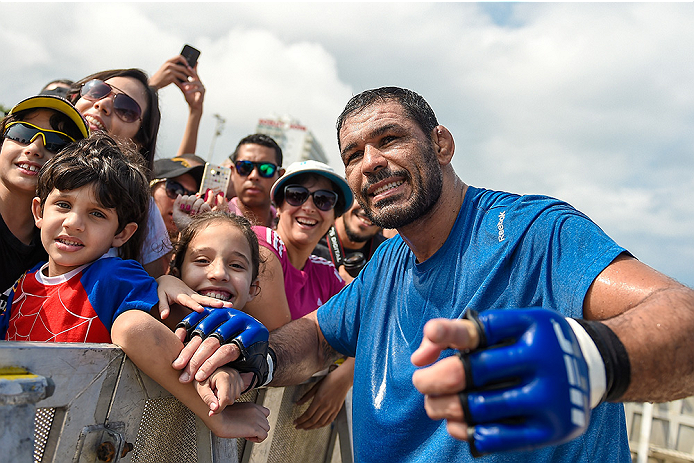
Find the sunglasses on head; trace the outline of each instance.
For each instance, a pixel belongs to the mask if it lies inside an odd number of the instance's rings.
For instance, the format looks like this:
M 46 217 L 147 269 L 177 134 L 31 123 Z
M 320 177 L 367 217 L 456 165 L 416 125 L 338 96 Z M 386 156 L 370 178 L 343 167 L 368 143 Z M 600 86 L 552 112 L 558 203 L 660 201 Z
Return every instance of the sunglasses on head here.
M 43 144 L 46 150 L 53 153 L 57 153 L 68 144 L 76 140 L 63 132 L 39 127 L 24 121 L 16 121 L 8 124 L 3 137 L 10 139 L 19 143 L 27 145 L 33 142 L 40 135 L 43 139 Z
M 141 119 L 142 110 L 136 101 L 121 90 L 101 80 L 95 79 L 84 83 L 80 90 L 80 96 L 85 99 L 91 101 L 97 101 L 113 94 L 113 109 L 115 114 L 122 120 L 127 123 L 134 122 Z
M 273 176 L 278 169 L 278 165 L 268 162 L 256 162 L 244 160 L 245 161 L 237 161 L 234 165 L 236 170 L 240 175 L 245 176 L 250 175 L 254 168 L 257 168 L 259 175 L 264 178 L 269 178 Z
M 329 211 L 334 207 L 338 199 L 337 193 L 329 190 L 318 190 L 311 192 L 303 186 L 299 185 L 287 185 L 284 189 L 284 198 L 286 202 L 292 206 L 299 206 L 306 202 L 310 195 L 313 199 L 313 202 L 316 208 L 323 211 Z

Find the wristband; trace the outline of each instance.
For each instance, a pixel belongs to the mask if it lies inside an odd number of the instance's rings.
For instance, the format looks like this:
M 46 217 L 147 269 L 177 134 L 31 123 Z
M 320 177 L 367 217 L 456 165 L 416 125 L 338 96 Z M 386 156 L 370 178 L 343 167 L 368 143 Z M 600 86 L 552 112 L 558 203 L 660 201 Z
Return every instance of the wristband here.
M 597 349 L 604 365 L 605 385 L 605 391 L 598 404 L 607 401 L 614 402 L 619 400 L 626 391 L 630 383 L 631 377 L 630 360 L 626 349 L 621 341 L 613 331 L 603 323 L 596 321 L 588 321 L 581 319 L 570 319 L 575 320 L 576 324 L 570 324 L 575 333 L 579 325 L 589 337 L 588 344 L 592 341 L 593 347 L 587 349 Z M 588 358 L 583 345 L 579 342 L 586 358 Z M 593 369 L 593 365 L 589 365 L 589 371 Z M 590 374 L 592 379 L 592 370 Z M 591 404 L 593 400 L 591 395 Z
M 607 387 L 606 382 L 605 366 L 601 354 L 590 336 L 576 319 L 566 318 L 576 337 L 588 367 L 588 374 L 590 386 L 590 403 L 591 409 L 596 407 L 601 403 L 604 398 Z
M 263 387 L 268 385 L 272 381 L 274 372 L 275 366 L 277 362 L 276 358 L 276 354 L 272 348 L 268 346 L 267 362 L 268 366 L 268 370 L 267 377 L 266 381 L 257 387 Z

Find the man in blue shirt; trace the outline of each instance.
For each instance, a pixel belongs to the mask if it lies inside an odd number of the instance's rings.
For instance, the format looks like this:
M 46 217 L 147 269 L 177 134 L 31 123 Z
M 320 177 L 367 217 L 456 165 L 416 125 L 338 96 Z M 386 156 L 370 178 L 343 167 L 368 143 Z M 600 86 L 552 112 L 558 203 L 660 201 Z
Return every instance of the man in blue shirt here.
M 450 164 L 455 148 L 451 133 L 439 124 L 429 105 L 416 92 L 389 87 L 363 92 L 350 100 L 338 121 L 338 139 L 348 182 L 371 221 L 385 228 L 396 228 L 400 235 L 382 244 L 357 279 L 315 312 L 272 333 L 269 343 L 275 354 L 270 386 L 300 383 L 340 353 L 355 357 L 353 417 L 356 461 L 473 461 L 473 455 L 504 450 L 484 457 L 482 461 L 630 461 L 621 400 L 671 400 L 694 394 L 694 351 L 690 334 L 694 325 L 694 292 L 637 261 L 584 215 L 559 200 L 540 196 L 521 196 L 464 185 Z M 210 352 L 197 352 L 187 367 L 201 379 L 214 364 L 202 364 Z M 227 347 L 226 361 L 239 356 Z

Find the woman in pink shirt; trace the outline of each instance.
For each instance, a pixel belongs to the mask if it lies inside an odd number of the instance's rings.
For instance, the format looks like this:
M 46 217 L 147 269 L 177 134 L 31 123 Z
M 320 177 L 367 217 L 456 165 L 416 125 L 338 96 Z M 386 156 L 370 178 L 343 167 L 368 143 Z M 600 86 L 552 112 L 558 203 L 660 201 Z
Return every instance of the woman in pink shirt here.
M 263 227 L 254 227 L 259 238 L 260 244 L 272 253 L 266 260 L 266 282 L 261 280 L 262 296 L 258 302 L 246 307 L 247 311 L 262 322 L 271 330 L 289 322 L 283 303 L 277 309 L 277 301 L 281 299 L 282 291 L 286 296 L 288 313 L 292 321 L 315 310 L 343 288 L 344 283 L 333 265 L 325 259 L 312 255 L 315 246 L 342 213 L 351 207 L 353 196 L 345 180 L 326 164 L 311 160 L 291 164 L 285 174 L 275 182 L 270 193 L 277 207 L 279 220 L 276 231 Z M 279 262 L 283 278 L 278 276 Z

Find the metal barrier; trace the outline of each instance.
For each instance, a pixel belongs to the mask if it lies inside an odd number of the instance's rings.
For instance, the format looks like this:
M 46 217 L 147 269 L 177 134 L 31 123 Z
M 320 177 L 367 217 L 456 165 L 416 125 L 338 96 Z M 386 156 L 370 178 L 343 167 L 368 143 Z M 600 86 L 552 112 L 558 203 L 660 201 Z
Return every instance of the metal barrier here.
M 239 400 L 256 402 L 270 409 L 270 434 L 264 443 L 256 444 L 240 439 L 221 439 L 214 436 L 196 416 L 155 382 L 139 371 L 117 346 L 106 344 L 76 344 L 9 342 L 0 342 L 0 463 L 48 462 L 65 463 L 131 462 L 135 463 L 156 462 L 302 463 L 307 462 L 352 463 L 350 414 L 343 408 L 332 426 L 310 431 L 295 430 L 292 421 L 307 409 L 308 404 L 299 407 L 294 404 L 318 378 L 298 386 L 262 389 L 248 393 Z M 630 447 L 636 463 L 671 463 L 694 462 L 694 396 L 686 399 L 662 404 L 638 403 L 625 404 Z M 348 395 L 347 410 L 352 399 Z
M 694 396 L 684 399 L 666 403 L 625 403 L 625 408 L 629 439 L 633 460 L 638 463 L 677 463 L 694 462 Z
M 0 463 L 48 462 L 65 463 L 134 462 L 201 462 L 259 463 L 274 462 L 352 462 L 352 454 L 348 418 L 344 408 L 331 426 L 308 432 L 293 429 L 292 422 L 307 406 L 297 407 L 293 403 L 312 383 L 285 388 L 271 388 L 252 391 L 242 397 L 241 401 L 254 401 L 269 408 L 271 429 L 268 439 L 261 444 L 253 444 L 242 439 L 221 439 L 213 435 L 197 417 L 159 385 L 137 369 L 118 347 L 110 344 L 71 344 L 16 342 L 0 342 Z

